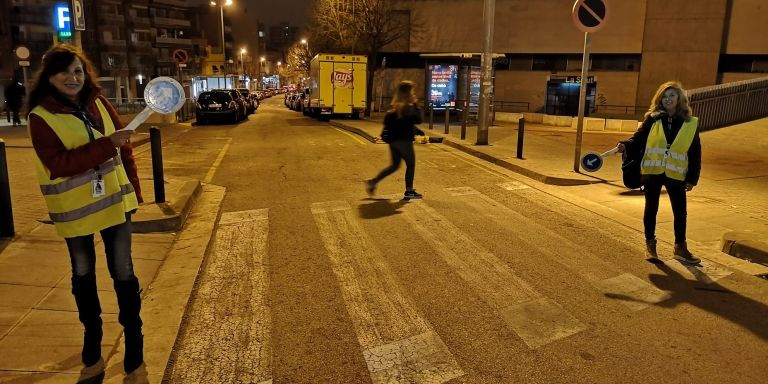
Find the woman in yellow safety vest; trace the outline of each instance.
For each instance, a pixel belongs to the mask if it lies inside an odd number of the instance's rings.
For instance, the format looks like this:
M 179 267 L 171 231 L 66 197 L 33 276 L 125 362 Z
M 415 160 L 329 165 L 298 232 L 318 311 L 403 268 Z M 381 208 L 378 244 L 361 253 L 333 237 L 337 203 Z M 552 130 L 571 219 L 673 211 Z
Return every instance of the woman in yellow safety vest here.
M 670 200 L 674 218 L 674 258 L 685 264 L 696 265 L 700 263 L 700 259 L 692 255 L 687 246 L 686 237 L 687 205 L 686 194 L 698 183 L 701 167 L 701 147 L 698 129 L 698 119 L 693 117 L 687 96 L 679 82 L 666 82 L 659 87 L 653 98 L 649 109 L 645 114 L 645 121 L 631 138 L 618 144 L 619 151 L 641 160 L 641 173 L 645 196 L 644 224 L 647 259 L 652 262 L 659 262 L 656 249 L 657 241 L 655 236 L 656 218 L 662 185 L 666 188 Z
M 28 128 L 36 156 L 35 160 L 38 179 L 51 218 L 59 235 L 65 238 L 72 266 L 72 290 L 84 330 L 84 339 L 81 357 L 85 366 L 81 372 L 80 380 L 103 378 L 105 365 L 101 355 L 102 326 L 101 309 L 96 287 L 94 234 L 99 231 L 103 241 L 108 269 L 112 278 L 119 308 L 118 320 L 124 328 L 125 347 L 124 370 L 134 376 L 143 374 L 143 344 L 139 282 L 134 273 L 131 252 L 131 215 L 143 201 L 129 139 L 132 131 L 120 131 L 123 127 L 118 115 L 110 103 L 102 96 L 90 61 L 75 47 L 63 44 L 52 48 L 44 55 L 41 68 L 36 75 L 28 101 Z

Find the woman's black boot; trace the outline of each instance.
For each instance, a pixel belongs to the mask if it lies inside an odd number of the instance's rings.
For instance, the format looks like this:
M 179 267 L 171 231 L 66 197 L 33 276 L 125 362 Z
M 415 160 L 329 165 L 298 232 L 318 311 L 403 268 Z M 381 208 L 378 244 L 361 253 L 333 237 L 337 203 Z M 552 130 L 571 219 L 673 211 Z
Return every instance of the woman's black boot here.
M 101 309 L 97 291 L 96 278 L 95 274 L 90 274 L 83 276 L 72 276 L 72 290 L 78 310 L 80 320 L 84 327 L 84 337 L 82 353 L 82 361 L 86 367 L 95 365 L 101 358 L 101 344 L 103 333 L 102 328 Z
M 137 279 L 134 276 L 132 279 L 124 281 L 115 280 L 114 283 L 119 309 L 118 321 L 124 328 L 125 349 L 124 366 L 125 373 L 130 373 L 140 367 L 143 362 L 143 348 L 142 321 L 140 317 L 141 301 L 140 294 L 141 290 Z

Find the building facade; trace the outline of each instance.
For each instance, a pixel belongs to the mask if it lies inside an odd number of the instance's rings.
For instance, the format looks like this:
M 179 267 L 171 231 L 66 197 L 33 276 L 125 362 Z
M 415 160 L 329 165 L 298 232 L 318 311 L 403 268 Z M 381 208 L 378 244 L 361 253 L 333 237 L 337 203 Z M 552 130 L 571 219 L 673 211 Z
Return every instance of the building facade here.
M 768 75 L 768 3 L 764 0 L 634 0 L 630 1 L 609 1 L 609 12 L 604 29 L 591 35 L 590 74 L 596 82 L 596 103 L 600 105 L 642 109 L 647 107 L 653 93 L 663 81 L 680 80 L 688 89 Z M 495 100 L 528 102 L 532 111 L 544 111 L 547 104 L 547 82 L 554 77 L 580 76 L 584 34 L 575 27 L 571 17 L 574 0 L 496 0 L 495 5 L 495 25 L 493 39 L 493 52 L 504 56 L 495 61 Z M 407 46 L 407 54 L 477 53 L 483 50 L 483 2 L 474 0 L 402 0 L 400 6 L 410 12 L 410 29 L 408 39 L 385 49 L 391 53 L 388 68 L 397 67 L 396 53 L 403 53 L 401 46 Z M 420 81 L 425 81 L 424 60 L 415 65 L 388 70 L 398 76 L 385 76 L 393 81 L 399 76 L 408 76 Z

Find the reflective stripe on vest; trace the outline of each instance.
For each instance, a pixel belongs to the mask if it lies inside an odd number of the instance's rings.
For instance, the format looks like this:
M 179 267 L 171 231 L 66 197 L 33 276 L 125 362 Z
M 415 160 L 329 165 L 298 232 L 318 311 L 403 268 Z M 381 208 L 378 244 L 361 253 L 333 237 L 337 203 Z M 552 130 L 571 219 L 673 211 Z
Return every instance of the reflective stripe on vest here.
M 668 143 L 664 133 L 661 121 L 657 120 L 653 125 L 649 133 L 644 154 L 641 164 L 641 174 L 653 175 L 664 174 L 668 177 L 677 180 L 684 181 L 688 170 L 689 159 L 687 154 L 697 131 L 698 121 L 697 117 L 691 117 L 689 121 L 684 122 L 671 145 L 667 148 Z
M 124 222 L 125 213 L 137 208 L 138 203 L 134 189 L 128 178 L 118 155 L 100 165 L 98 171 L 90 169 L 80 174 L 69 177 L 63 177 L 51 180 L 49 171 L 35 155 L 35 160 L 39 184 L 48 208 L 49 214 L 56 227 L 57 233 L 64 237 L 73 237 L 87 235 Z M 72 114 L 54 114 L 38 105 L 31 113 L 41 117 L 56 134 L 67 149 L 72 149 L 87 145 L 90 141 L 84 122 Z M 97 139 L 114 133 L 115 127 L 108 112 L 99 99 L 95 101 L 104 125 L 104 135 L 93 129 L 93 135 Z M 92 197 L 92 180 L 97 179 L 97 173 L 101 175 L 104 185 L 104 196 Z

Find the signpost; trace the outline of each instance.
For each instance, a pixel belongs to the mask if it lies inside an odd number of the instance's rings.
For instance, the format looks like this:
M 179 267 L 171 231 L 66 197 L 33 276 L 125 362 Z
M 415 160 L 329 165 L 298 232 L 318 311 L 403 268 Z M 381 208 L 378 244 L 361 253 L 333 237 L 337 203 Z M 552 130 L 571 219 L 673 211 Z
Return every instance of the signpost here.
M 15 50 L 16 55 L 19 60 L 19 64 L 23 70 L 23 77 L 24 85 L 27 86 L 27 69 L 30 65 L 30 61 L 28 60 L 30 56 L 30 50 L 25 46 L 18 46 Z
M 579 105 L 576 138 L 576 142 L 574 162 L 573 168 L 576 173 L 580 171 L 580 156 L 582 140 L 584 113 L 586 102 L 586 91 L 587 85 L 585 79 L 588 79 L 588 75 L 590 48 L 591 41 L 590 34 L 598 31 L 604 27 L 608 14 L 607 0 L 577 0 L 574 4 L 572 11 L 572 18 L 575 25 L 578 29 L 584 32 L 584 43 L 581 75 L 580 80 Z M 590 170 L 585 166 L 585 170 Z

